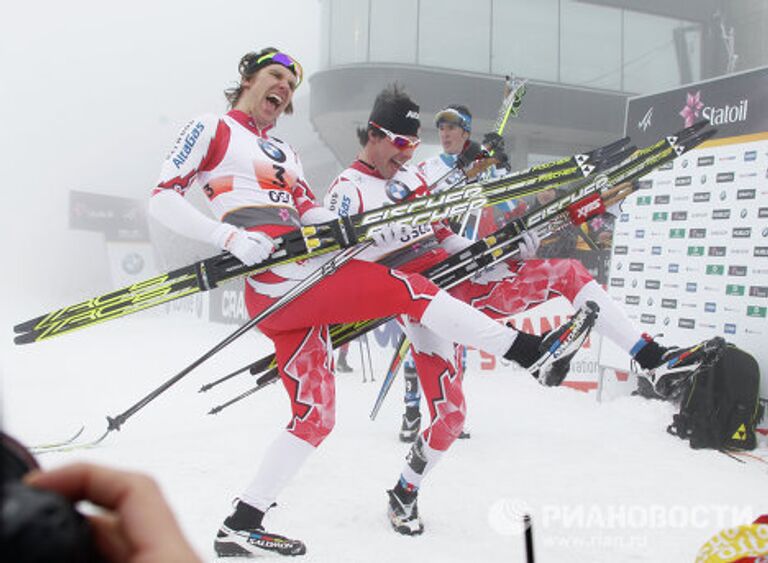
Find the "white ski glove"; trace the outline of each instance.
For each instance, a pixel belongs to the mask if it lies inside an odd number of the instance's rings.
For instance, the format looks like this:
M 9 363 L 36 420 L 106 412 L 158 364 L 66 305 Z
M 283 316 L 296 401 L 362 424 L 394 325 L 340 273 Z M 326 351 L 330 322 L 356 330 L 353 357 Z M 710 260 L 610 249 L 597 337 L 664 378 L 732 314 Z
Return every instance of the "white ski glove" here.
M 524 260 L 530 260 L 534 258 L 540 245 L 540 239 L 535 231 L 523 231 L 519 245 L 519 259 Z
M 473 244 L 474 241 L 462 236 L 454 234 L 442 240 L 440 244 L 447 253 L 452 255 L 458 253 Z
M 375 247 L 381 251 L 390 252 L 402 247 L 409 239 L 411 230 L 409 226 L 401 222 L 395 221 L 384 225 L 371 234 L 371 238 Z
M 276 247 L 274 241 L 267 235 L 258 231 L 247 231 L 223 222 L 214 232 L 213 236 L 215 244 L 220 248 L 229 252 L 247 266 L 253 266 L 267 259 Z

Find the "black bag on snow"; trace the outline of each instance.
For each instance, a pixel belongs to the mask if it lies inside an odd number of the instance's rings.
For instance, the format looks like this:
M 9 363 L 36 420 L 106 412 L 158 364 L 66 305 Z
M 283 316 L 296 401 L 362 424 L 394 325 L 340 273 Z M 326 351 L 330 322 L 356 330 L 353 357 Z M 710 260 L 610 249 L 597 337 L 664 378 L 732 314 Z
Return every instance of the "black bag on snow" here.
M 753 450 L 756 446 L 755 427 L 762 418 L 764 410 L 759 401 L 760 374 L 757 362 L 750 354 L 730 343 L 722 346 L 691 376 L 688 387 L 682 394 L 679 414 L 674 415 L 672 424 L 667 428 L 667 432 L 689 440 L 690 447 L 695 449 L 708 448 L 731 450 Z

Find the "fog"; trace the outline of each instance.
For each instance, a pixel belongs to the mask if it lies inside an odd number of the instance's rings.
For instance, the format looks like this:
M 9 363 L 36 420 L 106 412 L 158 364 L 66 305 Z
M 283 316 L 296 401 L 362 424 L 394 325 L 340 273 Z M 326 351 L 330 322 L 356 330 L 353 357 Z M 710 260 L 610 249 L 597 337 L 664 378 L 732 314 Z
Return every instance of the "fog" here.
M 232 0 L 222 4 L 176 0 L 153 2 L 142 0 L 120 4 L 83 0 L 62 3 L 50 1 L 15 3 L 5 9 L 0 26 L 0 152 L 4 171 L 1 234 L 3 273 L 0 288 L 4 325 L 8 326 L 6 314 L 21 307 L 32 316 L 49 306 L 64 306 L 66 300 L 89 297 L 85 288 L 109 289 L 104 254 L 103 234 L 68 229 L 68 194 L 71 189 L 135 198 L 146 198 L 181 124 L 200 113 L 226 111 L 222 91 L 237 79 L 237 63 L 243 53 L 273 44 L 300 59 L 307 75 L 317 70 L 319 37 L 319 3 L 315 0 L 285 0 L 279 3 L 250 0 Z M 307 96 L 309 86 L 306 82 L 296 95 Z M 308 119 L 307 114 L 283 119 Z

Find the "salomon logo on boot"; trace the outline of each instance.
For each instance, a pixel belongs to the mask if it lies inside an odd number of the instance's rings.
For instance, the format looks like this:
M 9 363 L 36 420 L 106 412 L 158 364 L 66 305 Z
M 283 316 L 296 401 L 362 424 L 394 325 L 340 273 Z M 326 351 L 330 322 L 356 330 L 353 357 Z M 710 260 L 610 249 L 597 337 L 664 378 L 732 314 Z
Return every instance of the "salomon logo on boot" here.
M 290 539 L 280 535 L 269 533 L 261 529 L 253 530 L 234 530 L 222 524 L 214 543 L 214 549 L 219 557 L 249 557 L 253 555 L 265 554 L 265 552 L 273 552 L 283 555 L 289 556 L 304 555 L 307 551 L 304 543 L 298 540 Z
M 599 310 L 598 305 L 592 301 L 587 301 L 571 319 L 556 330 L 547 335 L 542 342 L 539 349 L 542 355 L 529 369 L 542 385 L 557 386 L 561 384 L 569 372 L 571 360 L 584 343 L 596 321 Z

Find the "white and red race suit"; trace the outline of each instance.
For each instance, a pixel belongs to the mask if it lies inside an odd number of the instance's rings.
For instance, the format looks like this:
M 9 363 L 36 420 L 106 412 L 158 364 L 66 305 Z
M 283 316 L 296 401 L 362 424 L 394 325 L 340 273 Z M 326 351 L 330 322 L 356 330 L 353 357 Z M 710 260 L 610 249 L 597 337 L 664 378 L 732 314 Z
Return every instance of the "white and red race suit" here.
M 402 272 L 366 260 L 353 260 L 259 323 L 259 329 L 273 341 L 280 375 L 291 401 L 292 417 L 288 425 L 288 432 L 312 446 L 318 446 L 334 426 L 335 394 L 331 348 L 328 325 L 402 314 L 434 327 L 450 339 L 467 343 L 501 356 L 509 349 L 517 333 L 503 327 L 451 297 L 419 274 Z M 221 117 L 209 116 L 194 120 L 186 126 L 165 162 L 150 204 L 151 214 L 177 232 L 202 240 L 211 240 L 211 232 L 224 222 L 249 230 L 257 230 L 272 236 L 278 236 L 304 223 L 317 223 L 336 216 L 318 205 L 304 178 L 299 158 L 289 145 L 258 128 L 247 114 L 234 110 Z M 325 255 L 297 263 L 277 266 L 247 279 L 245 299 L 250 314 L 254 317 L 329 258 Z M 182 197 L 194 182 L 199 184 L 207 196 L 210 210 L 218 221 L 211 219 L 195 209 Z
M 498 264 L 477 277 L 463 282 L 450 290 L 451 294 L 491 317 L 501 319 L 535 306 L 549 299 L 562 295 L 573 302 L 582 287 L 593 278 L 577 260 L 511 260 Z M 464 423 L 466 408 L 462 386 L 462 366 L 458 347 L 417 322 L 403 317 L 401 322 L 410 341 L 420 383 L 430 412 L 431 422 L 421 436 L 432 450 L 445 451 L 460 434 Z M 324 199 L 325 206 L 340 215 L 352 215 L 386 205 L 391 205 L 409 197 L 417 197 L 428 189 L 425 178 L 420 171 L 407 166 L 390 179 L 384 179 L 366 163 L 358 160 L 336 177 Z M 442 224 L 415 230 L 401 242 L 409 248 L 384 256 L 368 256 L 369 259 L 382 259 L 385 264 L 395 260 L 400 271 L 420 272 L 448 257 L 449 253 L 437 241 L 449 248 L 463 239 Z

